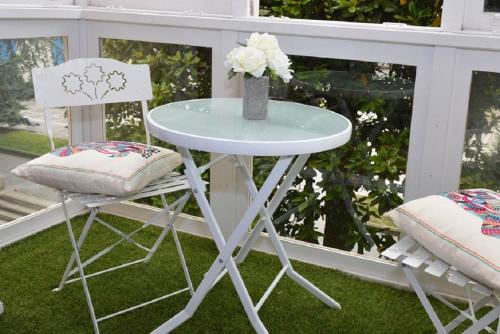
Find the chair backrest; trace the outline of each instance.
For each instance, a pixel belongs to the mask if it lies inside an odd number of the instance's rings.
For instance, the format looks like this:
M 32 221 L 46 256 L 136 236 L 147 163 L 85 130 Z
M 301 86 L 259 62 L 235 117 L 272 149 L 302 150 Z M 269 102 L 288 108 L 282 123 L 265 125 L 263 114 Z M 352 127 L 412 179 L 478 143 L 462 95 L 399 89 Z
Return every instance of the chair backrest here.
M 141 101 L 148 145 L 150 141 L 150 137 L 146 127 L 147 101 L 152 98 L 152 92 L 149 66 L 144 64 L 138 65 L 126 64 L 113 59 L 99 58 L 82 58 L 70 60 L 57 66 L 42 68 L 33 68 L 32 73 L 36 105 L 44 109 L 45 122 L 52 149 L 54 149 L 50 108 L 93 105 L 111 103 Z

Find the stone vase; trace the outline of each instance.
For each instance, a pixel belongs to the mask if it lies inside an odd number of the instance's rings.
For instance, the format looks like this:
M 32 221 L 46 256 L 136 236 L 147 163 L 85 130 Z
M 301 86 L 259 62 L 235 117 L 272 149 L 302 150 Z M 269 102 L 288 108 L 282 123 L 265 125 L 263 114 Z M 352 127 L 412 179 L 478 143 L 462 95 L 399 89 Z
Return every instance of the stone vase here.
M 269 77 L 263 76 L 258 78 L 254 77 L 248 78 L 244 78 L 243 107 L 243 118 L 250 120 L 263 120 L 267 119 L 268 109 L 269 87 Z

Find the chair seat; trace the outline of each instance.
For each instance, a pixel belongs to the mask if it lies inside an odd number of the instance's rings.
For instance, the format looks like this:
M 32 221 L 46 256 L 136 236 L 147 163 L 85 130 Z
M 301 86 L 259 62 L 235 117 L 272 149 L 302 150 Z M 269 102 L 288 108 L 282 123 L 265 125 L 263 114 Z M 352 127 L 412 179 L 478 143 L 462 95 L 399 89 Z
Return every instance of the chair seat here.
M 90 208 L 116 203 L 129 200 L 133 200 L 172 192 L 191 188 L 186 177 L 185 176 L 175 172 L 170 172 L 170 173 L 158 179 L 154 180 L 149 184 L 137 192 L 128 196 L 115 196 L 99 194 L 80 193 L 76 192 L 64 191 L 65 196 L 80 203 Z
M 435 255 L 465 274 L 496 290 L 500 290 L 500 239 L 490 235 L 486 235 L 482 233 L 483 218 L 465 209 L 449 198 L 439 195 L 433 195 L 409 202 L 385 214 L 391 218 L 398 227 Z
M 174 151 L 160 147 L 133 142 L 117 141 L 106 141 L 80 144 L 62 147 L 17 167 L 11 173 L 34 182 L 61 190 L 72 192 L 90 194 L 98 194 L 121 197 L 126 197 L 137 193 L 153 181 L 165 176 L 182 163 L 181 156 Z

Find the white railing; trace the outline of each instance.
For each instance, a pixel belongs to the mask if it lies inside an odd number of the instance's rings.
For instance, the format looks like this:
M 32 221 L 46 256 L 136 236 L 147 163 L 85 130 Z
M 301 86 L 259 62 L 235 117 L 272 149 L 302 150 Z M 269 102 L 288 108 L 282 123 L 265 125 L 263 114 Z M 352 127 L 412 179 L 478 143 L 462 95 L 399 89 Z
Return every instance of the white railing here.
M 447 0 L 448 11 L 443 14 L 445 24 L 444 28 L 412 27 L 394 24 L 364 24 L 252 17 L 238 18 L 171 14 L 87 7 L 41 8 L 0 8 L 0 39 L 68 36 L 68 58 L 85 57 L 99 57 L 100 38 L 124 39 L 208 47 L 212 49 L 212 97 L 239 96 L 240 88 L 237 81 L 228 81 L 223 63 L 226 54 L 253 31 L 269 32 L 277 36 L 285 53 L 294 55 L 411 65 L 417 68 L 412 115 L 405 195 L 406 200 L 457 188 L 459 182 L 472 72 L 476 70 L 500 73 L 500 38 L 493 34 L 458 30 L 463 26 L 457 23 L 457 8 Z M 288 240 L 286 246 L 292 257 L 305 261 L 335 268 L 373 279 L 405 286 L 403 276 L 395 265 L 384 261 L 324 247 Z M 211 173 L 210 192 L 211 201 L 224 231 L 230 231 L 248 204 L 248 196 L 243 185 L 236 180 L 233 168 L 230 164 L 218 164 Z M 105 137 L 104 112 L 96 108 L 91 114 L 75 108 L 71 116 L 71 142 L 99 140 Z M 109 211 L 142 220 L 147 219 L 148 208 L 131 204 L 113 208 Z M 195 218 L 192 224 L 186 224 L 186 231 L 207 234 Z M 264 250 L 269 249 L 264 235 L 257 248 Z M 440 289 L 448 291 L 444 283 Z

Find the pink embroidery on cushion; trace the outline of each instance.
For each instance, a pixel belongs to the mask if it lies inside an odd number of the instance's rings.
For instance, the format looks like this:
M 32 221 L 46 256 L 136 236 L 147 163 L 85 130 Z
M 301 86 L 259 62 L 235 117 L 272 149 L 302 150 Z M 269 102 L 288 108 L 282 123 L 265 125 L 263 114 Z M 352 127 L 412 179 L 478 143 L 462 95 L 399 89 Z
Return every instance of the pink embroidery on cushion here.
M 124 157 L 132 153 L 137 153 L 146 159 L 151 157 L 153 154 L 161 152 L 156 147 L 139 143 L 118 141 L 110 141 L 108 142 L 100 142 L 86 143 L 62 147 L 51 152 L 54 155 L 60 157 L 66 157 L 87 150 L 93 150 L 106 155 L 112 158 L 120 157 Z
M 465 210 L 480 217 L 483 221 L 481 229 L 483 234 L 500 238 L 500 194 L 490 190 L 484 189 L 471 189 L 469 190 L 462 190 L 455 192 L 443 193 L 441 195 L 453 201 Z

